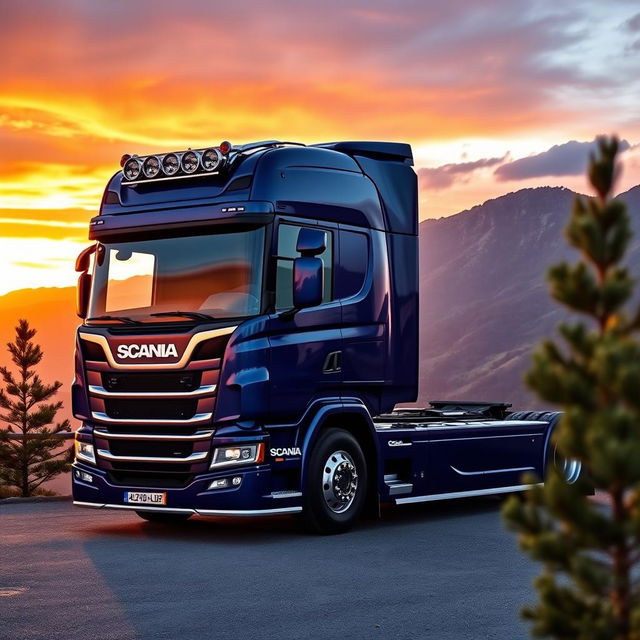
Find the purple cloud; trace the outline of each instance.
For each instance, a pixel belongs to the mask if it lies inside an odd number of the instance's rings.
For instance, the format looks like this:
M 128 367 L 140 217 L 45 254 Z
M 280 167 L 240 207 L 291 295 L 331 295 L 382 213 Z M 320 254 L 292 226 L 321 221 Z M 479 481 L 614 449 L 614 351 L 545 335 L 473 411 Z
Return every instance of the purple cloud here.
M 580 175 L 585 172 L 590 152 L 596 151 L 596 140 L 589 142 L 579 142 L 574 140 L 563 144 L 553 146 L 545 152 L 508 162 L 496 168 L 494 174 L 499 181 L 520 180 L 538 177 Z M 624 151 L 630 148 L 629 142 L 625 140 L 620 140 L 620 150 Z
M 635 33 L 640 31 L 640 12 L 634 16 L 626 21 L 624 24 L 627 30 Z
M 467 177 L 476 170 L 494 166 L 504 162 L 507 156 L 500 158 L 487 158 L 474 161 L 459 163 L 452 163 L 433 168 L 423 168 L 418 171 L 421 187 L 433 190 L 439 190 L 447 188 L 456 181 Z

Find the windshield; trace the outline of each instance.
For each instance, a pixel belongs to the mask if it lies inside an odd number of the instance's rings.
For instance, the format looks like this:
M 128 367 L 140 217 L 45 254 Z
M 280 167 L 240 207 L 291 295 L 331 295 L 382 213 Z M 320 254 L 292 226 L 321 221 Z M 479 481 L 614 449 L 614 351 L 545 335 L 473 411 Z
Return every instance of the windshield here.
M 243 231 L 123 242 L 105 243 L 99 246 L 94 264 L 93 281 L 88 320 L 102 316 L 121 317 L 154 322 L 192 320 L 200 314 L 218 319 L 253 316 L 260 314 L 263 254 L 265 228 Z M 191 312 L 191 318 L 172 314 L 178 311 Z M 156 317 L 152 314 L 170 314 Z

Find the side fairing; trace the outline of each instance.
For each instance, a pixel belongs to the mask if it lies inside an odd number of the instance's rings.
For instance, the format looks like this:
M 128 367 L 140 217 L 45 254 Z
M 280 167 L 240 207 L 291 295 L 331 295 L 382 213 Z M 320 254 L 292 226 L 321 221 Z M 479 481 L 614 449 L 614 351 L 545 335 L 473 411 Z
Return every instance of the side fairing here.
M 264 316 L 245 322 L 236 330 L 227 344 L 219 380 L 218 397 L 214 418 L 216 422 L 234 422 L 246 428 L 253 428 L 268 418 L 271 405 L 270 394 L 270 370 L 271 352 L 266 334 L 267 320 Z

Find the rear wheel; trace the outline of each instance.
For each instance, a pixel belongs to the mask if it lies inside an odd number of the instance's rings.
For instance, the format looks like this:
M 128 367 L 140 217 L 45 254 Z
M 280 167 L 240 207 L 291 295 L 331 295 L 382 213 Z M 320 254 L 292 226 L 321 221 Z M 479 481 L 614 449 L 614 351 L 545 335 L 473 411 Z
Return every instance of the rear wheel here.
M 552 464 L 553 466 L 565 480 L 569 484 L 574 484 L 579 479 L 582 472 L 582 463 L 576 459 L 565 458 L 558 450 L 556 445 L 551 444 L 550 447 L 550 458 L 548 464 Z
M 582 462 L 576 459 L 566 458 L 558 451 L 557 445 L 552 442 L 550 437 L 546 454 L 545 474 L 553 467 L 565 480 L 569 484 L 575 484 L 583 473 Z M 549 422 L 551 430 L 555 429 L 556 424 L 562 414 L 559 412 L 516 412 L 508 416 L 508 419 L 543 421 Z
M 150 522 L 168 524 L 178 524 L 186 521 L 190 518 L 191 514 L 158 512 L 146 511 L 136 511 L 136 514 L 141 518 Z
M 351 527 L 362 511 L 366 499 L 367 477 L 366 461 L 360 445 L 354 436 L 345 430 L 333 428 L 322 433 L 312 451 L 308 470 L 303 515 L 304 524 L 309 531 L 322 534 L 332 534 L 344 532 Z

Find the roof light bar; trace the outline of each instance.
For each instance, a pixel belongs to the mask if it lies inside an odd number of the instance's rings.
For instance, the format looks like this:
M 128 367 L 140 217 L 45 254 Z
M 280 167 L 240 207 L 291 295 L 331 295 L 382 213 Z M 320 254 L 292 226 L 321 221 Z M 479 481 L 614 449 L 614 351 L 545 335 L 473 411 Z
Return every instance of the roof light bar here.
M 196 152 L 192 151 L 188 151 L 182 155 L 181 162 L 181 167 L 185 174 L 191 174 L 195 173 L 198 169 L 200 165 L 200 155 Z
M 211 175 L 218 173 L 230 160 L 230 153 L 237 150 L 227 141 L 223 141 L 219 146 L 202 149 L 180 151 L 146 156 L 129 155 L 125 154 L 121 159 L 123 185 L 136 184 L 153 181 Z
M 144 175 L 148 178 L 153 178 L 157 176 L 160 172 L 160 159 L 156 156 L 148 156 L 143 163 L 143 171 Z

